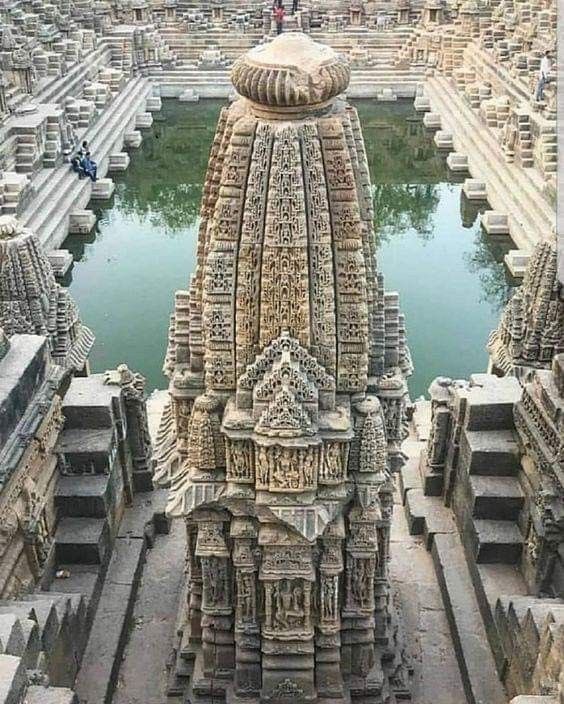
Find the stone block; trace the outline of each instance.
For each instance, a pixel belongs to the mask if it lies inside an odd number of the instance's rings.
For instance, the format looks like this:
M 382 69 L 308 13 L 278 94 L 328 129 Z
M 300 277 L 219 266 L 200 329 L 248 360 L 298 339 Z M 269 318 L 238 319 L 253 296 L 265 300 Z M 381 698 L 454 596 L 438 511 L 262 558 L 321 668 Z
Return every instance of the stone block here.
M 105 474 L 109 471 L 115 448 L 114 433 L 113 428 L 103 428 L 79 429 L 70 428 L 62 431 L 56 446 L 56 451 L 64 456 L 64 460 L 68 471 L 77 475 L 92 474 Z
M 430 103 L 429 98 L 423 95 L 418 95 L 414 101 L 414 108 L 416 112 L 427 112 L 431 110 L 431 106 Z
M 432 130 L 441 130 L 441 117 L 439 113 L 433 112 L 428 112 L 423 115 L 423 124 L 427 129 Z
M 108 172 L 119 172 L 124 171 L 128 168 L 130 161 L 130 155 L 126 152 L 120 152 L 109 155 L 109 159 L 108 168 Z
M 199 102 L 199 96 L 197 92 L 192 88 L 188 88 L 183 91 L 180 95 L 178 99 L 181 102 Z
M 87 377 L 74 377 L 64 398 L 62 408 L 65 419 L 65 431 L 72 429 L 93 429 L 100 428 L 113 429 L 113 413 L 112 409 L 113 399 L 120 394 L 120 388 L 104 383 L 104 376 L 100 374 L 94 374 Z
M 26 672 L 24 663 L 21 658 L 6 654 L 0 654 L 0 704 L 21 704 L 23 696 L 25 692 L 26 680 Z
M 137 130 L 133 130 L 125 133 L 124 138 L 124 146 L 129 149 L 135 148 L 139 148 L 142 142 L 142 137 L 141 132 Z
M 34 395 L 44 381 L 46 372 L 48 343 L 46 338 L 40 335 L 13 335 L 10 340 L 10 346 L 7 353 L 0 361 L 0 446 L 4 445 L 20 421 Z
M 486 183 L 475 179 L 468 178 L 463 182 L 462 190 L 467 199 L 471 201 L 486 201 L 487 199 Z
M 477 563 L 486 563 L 517 564 L 521 557 L 523 546 L 523 539 L 518 527 L 513 521 L 477 519 L 472 521 L 468 537 L 472 545 L 473 556 Z
M 503 431 L 480 431 L 476 432 L 465 429 L 462 433 L 460 443 L 460 454 L 464 461 L 465 468 L 468 473 L 485 476 L 516 476 L 520 466 L 520 453 L 515 434 L 509 430 Z
M 67 617 L 68 611 L 66 604 L 61 602 L 51 595 L 46 595 L 42 593 L 37 595 L 33 594 L 21 597 L 22 605 L 22 609 L 27 609 L 27 615 L 37 623 L 41 641 L 41 648 L 49 654 L 56 646 L 57 640 L 61 631 L 61 626 Z
M 524 276 L 530 260 L 530 254 L 521 250 L 510 250 L 504 257 L 504 262 L 512 276 L 516 278 L 523 278 Z
M 16 614 L 0 614 L 0 652 L 21 657 L 25 650 L 26 642 L 20 620 Z
M 55 536 L 56 558 L 58 564 L 102 564 L 109 548 L 109 533 L 107 523 L 104 519 L 88 518 L 63 518 L 59 522 Z
M 457 173 L 468 173 L 468 159 L 466 155 L 461 154 L 457 152 L 452 152 L 448 154 L 446 161 L 447 165 L 450 171 Z
M 419 535 L 423 534 L 425 522 L 425 499 L 422 488 L 417 489 L 413 488 L 406 491 L 404 499 L 404 507 L 410 535 Z
M 439 150 L 444 151 L 453 151 L 453 138 L 452 133 L 444 130 L 438 130 L 435 134 L 433 139 L 436 146 Z
M 442 496 L 444 484 L 444 467 L 442 472 L 436 472 L 431 469 L 427 463 L 427 456 L 425 451 L 421 453 L 420 462 L 420 471 L 423 483 L 424 492 L 426 496 Z
M 61 278 L 65 276 L 73 264 L 73 256 L 71 252 L 65 249 L 56 249 L 48 252 L 47 257 L 53 269 L 54 275 L 59 278 Z
M 519 695 L 511 699 L 510 704 L 558 704 L 558 700 L 556 696 L 548 695 Z
M 55 494 L 55 505 L 61 517 L 82 517 L 105 518 L 111 503 L 111 496 L 109 475 L 90 476 L 81 475 L 73 476 L 60 476 Z
M 151 127 L 153 123 L 153 118 L 151 112 L 143 112 L 136 115 L 135 120 L 135 125 L 136 129 L 147 129 Z
M 484 519 L 517 520 L 524 503 L 524 494 L 516 477 L 470 475 L 469 480 L 473 516 Z
M 509 235 L 509 226 L 507 214 L 502 213 L 498 211 L 488 210 L 481 215 L 481 224 L 486 233 L 492 235 Z
M 411 489 L 421 489 L 421 478 L 418 465 L 418 458 L 415 457 L 408 460 L 401 469 L 399 475 L 402 503 L 405 504 L 408 491 Z
M 62 687 L 55 687 L 47 686 L 33 685 L 27 688 L 25 702 L 27 704 L 78 704 L 78 699 L 76 694 L 70 689 Z
M 69 234 L 80 235 L 88 235 L 94 227 L 96 223 L 96 215 L 90 210 L 83 209 L 85 210 L 78 210 L 71 212 L 69 219 Z
M 455 650 L 461 673 L 465 695 L 462 699 L 469 702 L 488 704 L 505 704 L 507 700 L 503 687 L 498 677 L 493 657 L 488 645 L 487 637 L 464 554 L 459 538 L 456 534 L 444 534 L 435 536 L 432 548 L 433 561 L 446 610 Z
M 108 200 L 113 194 L 115 189 L 115 185 L 112 179 L 107 177 L 100 178 L 92 184 L 91 195 L 91 199 L 96 200 Z
M 520 400 L 522 392 L 519 382 L 513 377 L 505 377 L 501 378 L 484 374 L 484 375 L 471 375 L 471 385 L 467 393 L 467 405 L 465 427 L 469 430 L 482 430 L 486 431 L 499 430 L 510 430 L 514 428 L 513 411 L 514 405 Z
M 24 636 L 25 642 L 25 647 L 23 657 L 25 663 L 26 669 L 37 669 L 39 661 L 42 655 L 42 649 L 41 634 L 37 623 L 31 619 L 20 619 L 20 622 Z
M 160 96 L 151 96 L 147 98 L 145 106 L 147 111 L 152 112 L 159 112 L 162 108 L 162 101 Z
M 377 94 L 377 100 L 381 102 L 394 102 L 398 100 L 397 96 L 391 88 L 383 88 L 381 92 Z

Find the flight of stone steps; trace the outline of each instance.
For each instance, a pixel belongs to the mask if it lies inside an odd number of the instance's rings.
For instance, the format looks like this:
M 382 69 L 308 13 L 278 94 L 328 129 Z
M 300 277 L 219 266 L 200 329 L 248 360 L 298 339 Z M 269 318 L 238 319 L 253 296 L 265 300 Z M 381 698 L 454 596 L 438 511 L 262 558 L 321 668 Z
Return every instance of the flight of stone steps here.
M 204 51 L 211 47 L 217 48 L 229 65 L 239 56 L 264 40 L 263 31 L 250 31 L 236 35 L 231 35 L 219 30 L 211 30 L 204 32 L 180 32 L 177 28 L 165 27 L 160 30 L 164 40 L 178 58 L 177 65 L 154 73 L 154 79 L 159 81 L 163 97 L 191 96 L 186 91 L 191 90 L 194 98 L 203 97 L 226 98 L 233 92 L 229 76 L 229 66 L 199 67 L 198 62 Z M 373 97 L 381 96 L 385 89 L 391 90 L 396 97 L 414 97 L 417 84 L 424 78 L 424 67 L 401 68 L 394 65 L 395 58 L 399 49 L 413 31 L 411 27 L 398 27 L 390 31 L 382 32 L 369 31 L 365 28 L 348 28 L 340 33 L 312 30 L 310 34 L 314 40 L 330 45 L 336 50 L 349 55 L 360 46 L 369 58 L 365 66 L 354 64 L 348 94 L 350 98 Z
M 92 185 L 89 179 L 79 180 L 76 174 L 71 171 L 69 164 L 64 163 L 52 169 L 41 169 L 32 180 L 32 188 L 37 195 L 21 213 L 21 221 L 36 234 L 47 249 L 56 249 L 67 236 L 69 216 L 72 211 L 84 208 L 90 198 Z M 80 141 L 87 139 L 93 155 L 98 164 L 98 174 L 102 178 L 107 170 L 109 155 L 121 152 L 126 135 L 135 131 L 135 115 L 145 112 L 147 100 L 153 94 L 153 87 L 145 77 L 136 77 L 129 80 L 123 89 L 106 108 L 97 121 L 79 134 Z
M 495 610 L 495 622 L 501 647 L 497 654 L 499 671 L 504 673 L 504 683 L 510 696 L 523 692 L 536 695 L 533 701 L 537 704 L 558 704 L 559 678 L 564 659 L 564 599 L 541 599 L 530 596 L 503 596 L 498 599 Z
M 5 600 L 0 602 L 0 704 L 78 704 L 78 699 L 71 689 L 85 645 L 84 636 L 87 627 L 88 613 L 86 601 L 80 594 L 71 595 L 52 592 L 37 592 L 14 601 Z
M 488 184 L 487 198 L 492 208 L 507 214 L 512 238 L 519 249 L 530 252 L 536 242 L 545 240 L 550 237 L 554 223 L 554 213 L 543 193 L 544 183 L 537 169 L 523 169 L 519 165 L 507 164 L 500 143 L 492 131 L 486 128 L 481 119 L 456 89 L 451 80 L 445 77 L 436 76 L 426 80 L 425 91 L 433 110 L 441 116 L 442 127 L 452 133 L 455 145 L 464 144 L 472 176 Z M 510 169 L 512 178 L 508 181 L 507 174 Z

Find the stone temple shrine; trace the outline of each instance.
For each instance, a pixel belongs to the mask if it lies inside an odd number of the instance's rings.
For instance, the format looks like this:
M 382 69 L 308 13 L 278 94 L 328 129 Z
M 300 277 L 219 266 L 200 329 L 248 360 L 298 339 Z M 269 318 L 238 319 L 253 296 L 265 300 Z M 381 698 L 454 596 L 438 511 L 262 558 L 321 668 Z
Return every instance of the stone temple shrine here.
M 0 704 L 510 704 L 564 704 L 564 255 L 555 213 L 562 186 L 557 179 L 558 20 L 555 0 L 301 0 L 286 4 L 284 18 L 261 0 L 0 0 Z M 483 300 L 467 305 L 475 278 L 498 306 L 479 343 L 484 363 L 475 367 L 475 320 L 491 313 Z M 453 268 L 448 283 L 426 262 L 441 227 L 449 230 L 440 255 Z M 391 241 L 398 235 L 420 246 L 411 259 Z M 472 230 L 468 252 L 449 246 Z M 420 367 L 426 371 L 425 391 L 414 382 Z M 455 355 L 445 353 L 448 336 L 456 338 Z
M 190 601 L 185 614 L 186 641 L 199 643 L 192 686 L 194 698 L 211 696 L 215 671 L 225 672 L 228 702 L 240 696 L 278 702 L 291 698 L 314 702 L 318 698 L 386 701 L 390 686 L 403 688 L 401 652 L 396 652 L 389 594 L 388 567 L 393 492 L 385 428 L 393 435 L 405 424 L 405 373 L 409 373 L 409 356 L 402 339 L 395 349 L 386 349 L 386 321 L 375 264 L 369 175 L 358 116 L 342 97 L 349 80 L 349 65 L 333 51 L 299 34 L 286 34 L 238 59 L 233 68 L 233 85 L 241 97 L 221 114 L 205 184 L 204 210 L 199 233 L 197 269 L 185 299 L 179 296 L 171 328 L 167 365 L 171 381 L 171 402 L 164 419 L 170 435 L 163 435 L 163 463 L 157 462 L 158 479 L 170 486 L 167 515 L 185 519 L 187 528 Z M 380 390 L 399 389 L 392 401 L 379 399 Z

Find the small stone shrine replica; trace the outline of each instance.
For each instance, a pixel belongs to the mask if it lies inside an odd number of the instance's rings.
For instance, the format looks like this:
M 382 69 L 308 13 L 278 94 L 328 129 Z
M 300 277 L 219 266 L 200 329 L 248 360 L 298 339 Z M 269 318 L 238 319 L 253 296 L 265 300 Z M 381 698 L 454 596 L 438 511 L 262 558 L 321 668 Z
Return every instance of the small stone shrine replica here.
M 402 663 L 393 632 L 388 570 L 392 493 L 386 426 L 399 433 L 405 422 L 405 373 L 411 369 L 399 322 L 386 315 L 381 278 L 376 275 L 369 174 L 357 112 L 340 97 L 349 83 L 349 65 L 329 47 L 318 45 L 305 35 L 287 34 L 250 52 L 234 64 L 231 79 L 240 98 L 221 113 L 204 189 L 197 269 L 189 293 L 178 292 L 165 368 L 171 377 L 171 403 L 164 417 L 157 449 L 159 482 L 170 485 L 168 515 L 186 520 L 188 543 L 187 568 L 187 603 L 183 605 L 183 648 L 192 650 L 196 659 L 190 681 L 191 701 L 209 701 L 210 696 L 266 702 L 352 701 L 387 702 L 391 691 L 405 692 Z

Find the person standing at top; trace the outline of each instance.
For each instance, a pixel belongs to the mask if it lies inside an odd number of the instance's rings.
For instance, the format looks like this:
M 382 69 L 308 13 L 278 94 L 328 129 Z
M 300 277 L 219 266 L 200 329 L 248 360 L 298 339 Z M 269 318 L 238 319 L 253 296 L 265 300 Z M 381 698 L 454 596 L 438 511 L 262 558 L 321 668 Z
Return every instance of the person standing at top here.
M 546 50 L 540 64 L 539 75 L 535 96 L 536 101 L 544 101 L 544 89 L 549 80 L 549 75 L 551 68 L 550 51 Z
M 292 0 L 292 14 L 295 14 L 298 10 L 299 0 Z
M 275 7 L 274 12 L 274 18 L 276 23 L 277 33 L 278 35 L 282 33 L 283 29 L 283 24 L 285 13 L 284 6 L 280 3 Z

